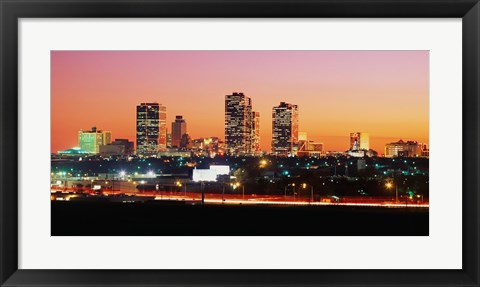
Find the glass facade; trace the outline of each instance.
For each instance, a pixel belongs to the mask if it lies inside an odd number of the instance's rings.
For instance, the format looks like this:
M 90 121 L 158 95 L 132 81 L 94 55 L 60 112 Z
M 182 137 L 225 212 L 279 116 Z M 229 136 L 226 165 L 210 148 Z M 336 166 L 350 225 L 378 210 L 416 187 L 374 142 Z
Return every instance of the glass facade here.
M 298 149 L 298 106 L 289 103 L 281 102 L 279 106 L 274 107 L 272 111 L 272 153 L 276 155 L 281 155 L 285 156 L 290 155 L 295 155 Z
M 102 145 L 106 145 L 111 143 L 111 131 L 105 131 L 97 130 L 94 126 L 91 131 L 86 131 L 80 130 L 78 137 L 78 144 L 81 150 L 87 151 L 88 153 L 97 154 L 99 153 L 99 147 Z
M 237 154 L 253 154 L 259 147 L 259 113 L 252 110 L 252 100 L 242 93 L 232 93 L 232 95 L 225 95 L 225 140 L 226 150 L 228 154 L 236 155 Z
M 136 115 L 136 150 L 138 155 L 156 155 L 160 148 L 166 148 L 166 129 L 165 125 L 166 121 L 166 108 L 156 103 L 142 103 L 137 106 Z M 161 127 L 161 118 L 163 118 L 163 130 Z

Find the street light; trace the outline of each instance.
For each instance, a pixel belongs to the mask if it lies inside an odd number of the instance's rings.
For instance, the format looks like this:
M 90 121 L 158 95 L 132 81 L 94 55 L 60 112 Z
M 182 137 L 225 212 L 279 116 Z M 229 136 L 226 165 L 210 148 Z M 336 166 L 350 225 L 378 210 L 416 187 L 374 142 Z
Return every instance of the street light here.
M 232 184 L 233 189 L 237 189 L 236 188 L 240 187 L 240 183 L 238 182 Z M 244 185 L 242 185 L 242 199 L 244 202 Z
M 385 185 L 387 189 L 391 189 L 395 184 L 395 202 L 398 203 L 398 185 L 394 183 L 390 182 L 387 182 Z
M 260 167 L 263 168 L 268 164 L 267 160 L 261 160 L 260 163 Z
M 423 194 L 419 194 L 418 193 L 417 198 L 421 198 L 421 202 L 423 205 Z
M 224 201 L 225 187 L 226 183 L 224 183 L 222 187 L 222 204 L 223 204 L 225 200 Z
M 245 195 L 244 188 L 246 186 L 242 185 L 241 184 L 242 188 L 242 201 L 246 200 L 245 199 Z M 240 184 L 238 181 L 236 184 L 237 189 L 239 186 L 240 188 Z
M 285 197 L 285 203 L 287 200 L 287 187 L 290 186 L 295 187 L 295 183 L 289 183 L 291 184 L 287 184 L 284 189 Z M 294 195 L 295 197 L 295 190 L 293 190 Z
M 186 185 L 186 181 L 183 185 L 178 179 L 175 184 L 176 184 L 176 186 L 181 188 L 182 186 L 186 187 L 184 189 L 184 197 L 186 197 L 186 190 L 187 186 Z
M 308 184 L 309 185 L 311 190 L 309 203 L 310 205 L 313 199 L 313 185 L 305 183 L 303 183 L 302 186 L 305 190 Z

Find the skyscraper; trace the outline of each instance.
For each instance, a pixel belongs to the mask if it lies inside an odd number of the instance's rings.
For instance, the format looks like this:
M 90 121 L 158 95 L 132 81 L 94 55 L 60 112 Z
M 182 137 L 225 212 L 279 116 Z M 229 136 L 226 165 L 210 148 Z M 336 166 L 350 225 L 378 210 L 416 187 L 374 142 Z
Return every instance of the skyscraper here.
M 159 149 L 166 148 L 166 107 L 162 106 L 157 103 L 142 103 L 137 106 L 136 115 L 137 122 L 136 127 L 136 148 L 137 154 L 146 156 L 151 155 L 156 155 Z
M 86 131 L 80 130 L 78 136 L 78 144 L 81 150 L 87 151 L 87 152 L 95 154 L 99 154 L 99 147 L 102 145 L 106 145 L 111 143 L 111 131 L 106 131 L 98 130 L 95 126 L 90 131 Z
M 232 93 L 232 95 L 225 95 L 225 137 L 226 151 L 230 154 L 251 154 L 254 152 L 255 142 L 260 142 L 255 136 L 260 133 L 258 128 L 259 124 L 259 113 L 254 112 L 252 109 L 252 102 L 250 98 L 245 96 L 243 93 Z M 255 125 L 255 121 L 257 121 L 257 125 Z
M 186 122 L 181 115 L 177 115 L 175 120 L 172 124 L 172 147 L 176 148 L 180 147 L 180 143 L 183 135 L 187 133 L 187 126 Z
M 258 112 L 253 111 L 252 113 L 253 121 L 252 120 L 253 125 L 251 130 L 252 134 L 252 152 L 255 153 L 260 151 L 260 113 Z
M 158 149 L 161 151 L 165 151 L 167 146 L 167 126 L 166 117 L 167 119 L 166 111 L 166 107 L 162 105 L 159 105 L 159 134 Z
M 353 132 L 355 133 L 350 133 L 350 150 L 369 150 L 369 134 L 364 132 Z
M 298 147 L 298 106 L 289 103 L 281 102 L 279 106 L 274 107 L 272 111 L 272 153 L 276 155 L 285 155 L 296 154 Z

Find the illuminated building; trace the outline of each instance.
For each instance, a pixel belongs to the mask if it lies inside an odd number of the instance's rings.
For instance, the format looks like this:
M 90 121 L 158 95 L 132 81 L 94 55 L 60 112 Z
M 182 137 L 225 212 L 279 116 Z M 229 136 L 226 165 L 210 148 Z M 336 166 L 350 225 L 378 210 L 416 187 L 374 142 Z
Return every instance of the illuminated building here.
M 427 145 L 428 144 L 421 144 L 422 149 L 421 156 L 424 157 L 429 157 L 429 149 Z
M 400 140 L 397 142 L 389 143 L 385 145 L 385 157 L 417 157 L 422 155 L 422 145 L 415 141 L 406 141 Z
M 73 148 L 65 150 L 59 151 L 58 152 L 59 155 L 64 156 L 76 156 L 85 155 L 89 155 L 89 152 L 81 149 L 78 147 L 73 147 Z
M 189 151 L 180 151 L 177 149 L 175 149 L 173 150 L 160 151 L 158 154 L 158 157 L 182 157 L 186 158 L 191 157 L 191 152 Z
M 172 147 L 176 148 L 180 147 L 180 143 L 183 135 L 186 134 L 187 130 L 187 126 L 186 122 L 181 115 L 177 115 L 175 120 L 172 124 L 172 128 L 171 139 L 172 143 L 171 144 Z
M 258 112 L 252 111 L 253 122 L 252 120 L 253 125 L 251 130 L 252 134 L 252 145 L 251 149 L 253 153 L 260 152 L 260 113 Z
M 169 134 L 167 129 L 167 149 L 172 147 L 172 135 L 170 132 Z
M 313 142 L 315 141 L 309 141 L 306 132 L 299 132 L 298 139 L 298 148 L 297 155 L 300 156 L 320 157 L 322 155 L 323 149 L 323 143 Z
M 160 104 L 159 109 L 159 130 L 158 149 L 161 150 L 166 150 L 167 140 L 167 129 L 166 116 L 167 118 L 166 111 L 166 107 Z
M 217 154 L 222 155 L 223 155 L 224 151 L 224 142 L 220 141 L 218 137 L 209 137 L 205 138 L 201 138 L 195 139 L 192 142 L 192 152 L 197 156 L 208 156 L 213 157 L 217 155 Z
M 307 141 L 308 139 L 307 133 L 305 132 L 299 132 L 298 135 L 298 140 L 301 141 Z
M 227 165 L 210 165 L 209 169 L 196 169 L 196 168 L 193 170 L 192 179 L 195 182 L 209 181 L 216 182 L 218 178 L 219 175 L 229 175 L 230 171 L 230 167 Z
M 350 150 L 354 151 L 363 150 L 368 150 L 370 149 L 369 144 L 369 134 L 364 132 L 353 132 L 355 133 L 350 133 Z
M 289 155 L 296 154 L 298 146 L 298 106 L 289 103 L 281 102 L 279 106 L 274 107 L 272 111 L 272 153 L 276 155 Z
M 151 155 L 156 155 L 158 151 L 166 149 L 166 107 L 162 106 L 157 103 L 142 103 L 137 106 L 136 119 L 136 151 L 138 155 L 146 156 Z
M 374 151 L 369 149 L 369 134 L 364 132 L 352 132 L 354 133 L 350 133 L 350 149 L 345 153 L 348 155 L 354 157 L 360 157 L 371 156 L 377 152 Z
M 308 143 L 309 145 L 307 134 L 306 132 L 299 132 L 298 139 L 298 151 L 308 151 L 309 149 Z
M 225 143 L 227 152 L 234 155 L 243 154 L 251 154 L 255 152 L 256 141 L 259 144 L 259 138 L 257 140 L 256 135 L 259 137 L 259 113 L 254 112 L 252 109 L 252 102 L 250 98 L 241 93 L 232 93 L 232 95 L 225 95 Z
M 86 131 L 80 130 L 78 136 L 78 141 L 80 149 L 89 152 L 87 153 L 98 154 L 99 152 L 99 146 L 109 144 L 111 141 L 111 131 L 106 131 L 98 130 L 94 126 L 90 131 Z
M 347 152 L 346 150 L 346 155 L 353 157 L 359 157 L 357 158 L 365 157 L 366 155 L 366 150 L 348 150 Z
M 133 153 L 134 147 L 134 143 L 125 139 L 115 139 L 114 141 L 109 144 L 100 146 L 99 151 L 100 155 L 103 156 L 121 156 L 132 155 Z

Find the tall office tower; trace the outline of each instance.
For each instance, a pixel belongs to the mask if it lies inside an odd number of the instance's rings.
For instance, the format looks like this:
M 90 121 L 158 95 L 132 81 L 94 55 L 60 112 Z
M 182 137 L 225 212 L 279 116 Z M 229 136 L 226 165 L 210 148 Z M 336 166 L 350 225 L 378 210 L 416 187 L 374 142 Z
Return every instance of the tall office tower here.
M 157 103 L 142 103 L 137 106 L 136 115 L 136 151 L 137 155 L 149 156 L 150 155 L 156 155 L 159 150 L 160 142 L 160 112 L 162 107 L 165 108 Z M 166 133 L 165 135 L 165 147 L 166 145 Z M 166 128 L 164 131 L 166 132 Z
M 172 136 L 171 134 L 172 140 L 172 147 L 176 148 L 180 148 L 180 143 L 183 135 L 187 133 L 187 126 L 186 122 L 181 115 L 177 115 L 175 120 L 172 124 Z
M 99 154 L 99 147 L 102 145 L 106 145 L 111 143 L 111 131 L 106 131 L 98 130 L 95 126 L 90 131 L 86 131 L 80 130 L 78 136 L 78 144 L 81 150 L 83 150 L 93 154 Z
M 165 151 L 167 146 L 167 126 L 166 117 L 167 119 L 166 111 L 166 107 L 162 105 L 159 105 L 159 132 L 158 149 L 161 151 Z
M 364 132 L 353 132 L 355 133 L 350 133 L 350 150 L 369 150 L 369 134 Z
M 258 112 L 253 111 L 252 114 L 253 119 L 252 122 L 252 127 L 251 131 L 252 135 L 251 134 L 252 140 L 252 145 L 251 150 L 253 153 L 261 151 L 260 150 L 260 113 Z
M 283 155 L 283 156 L 296 154 L 298 147 L 298 106 L 289 103 L 281 102 L 279 106 L 274 107 L 272 111 L 272 153 L 276 155 Z
M 252 130 L 254 127 L 254 117 L 252 109 L 252 102 L 250 98 L 245 96 L 243 93 L 232 93 L 232 95 L 225 95 L 225 141 L 227 153 L 236 155 L 241 154 L 247 154 L 252 153 L 252 144 L 254 141 Z

